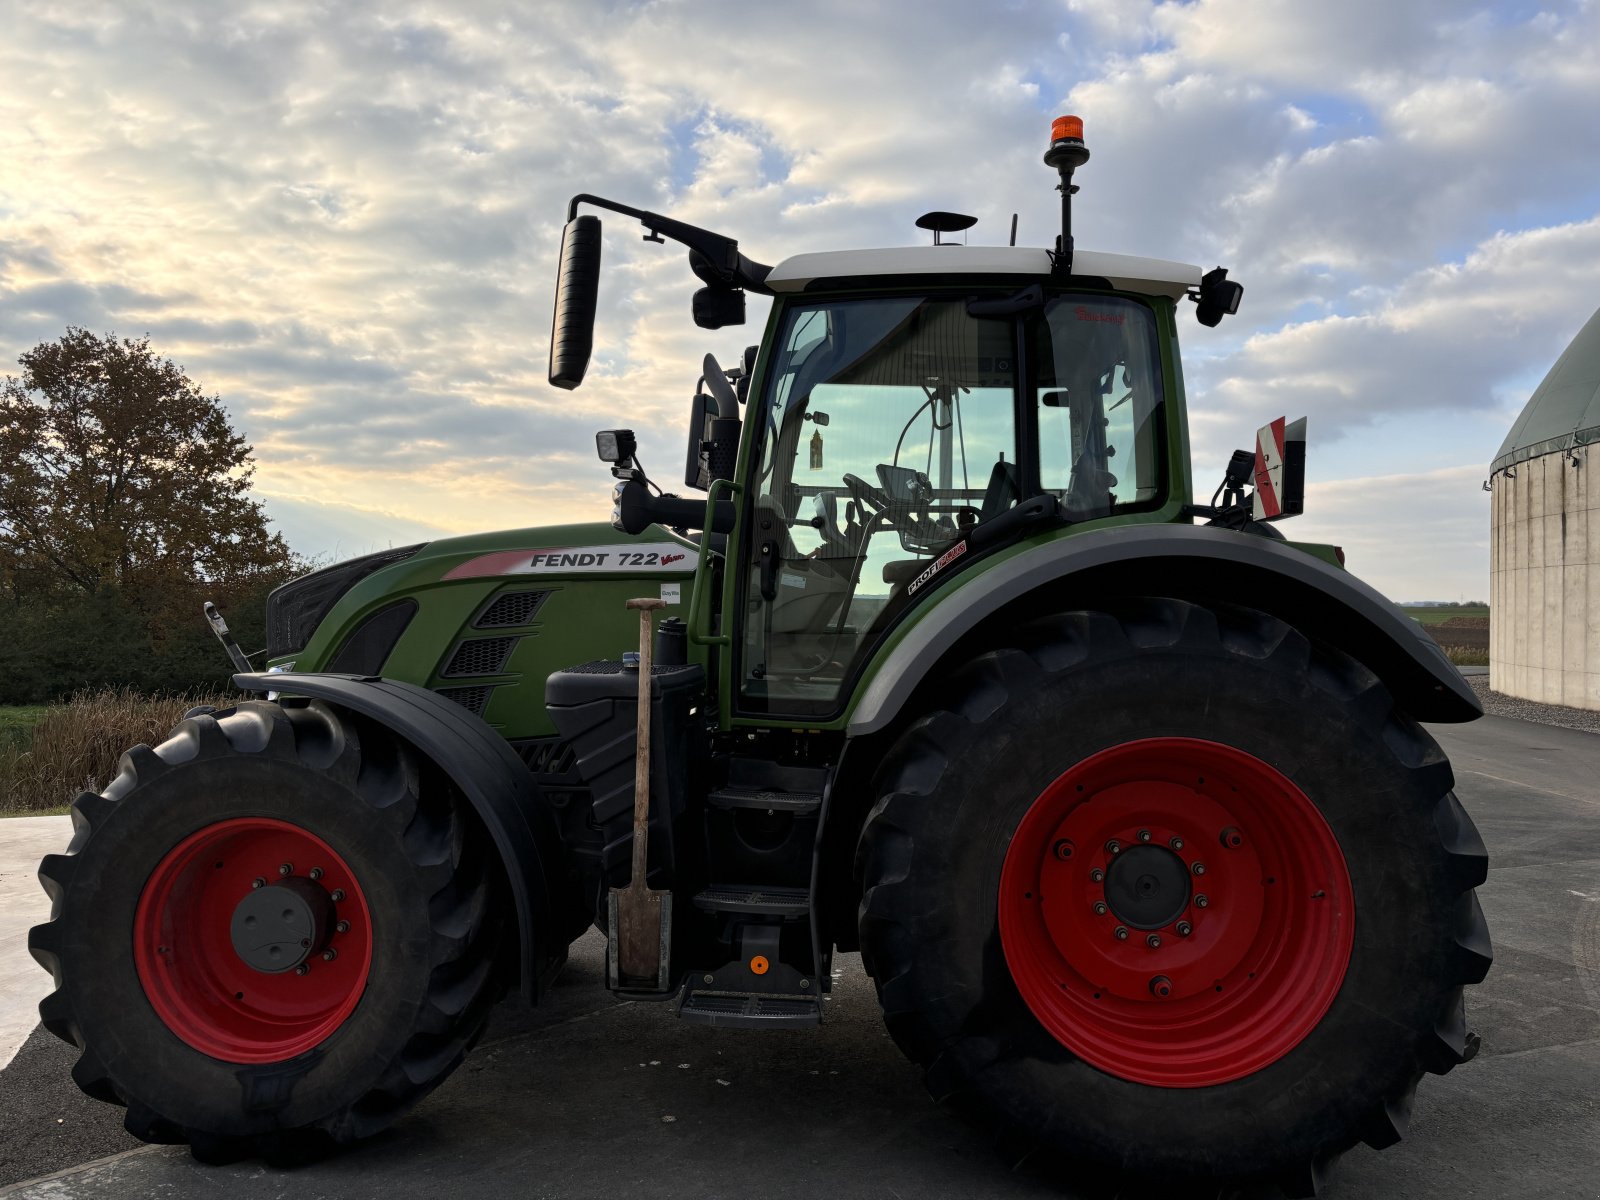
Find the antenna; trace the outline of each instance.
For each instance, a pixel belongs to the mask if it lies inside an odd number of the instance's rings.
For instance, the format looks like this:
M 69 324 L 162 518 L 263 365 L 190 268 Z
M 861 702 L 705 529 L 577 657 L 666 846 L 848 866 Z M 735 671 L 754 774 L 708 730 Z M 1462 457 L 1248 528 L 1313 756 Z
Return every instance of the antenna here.
M 951 245 L 956 243 L 942 241 L 941 234 L 964 232 L 976 223 L 977 217 L 942 211 L 933 211 L 922 215 L 914 222 L 918 228 L 933 231 L 933 245 Z
M 1018 223 L 1018 214 L 1014 212 L 1011 219 L 1009 246 L 1015 247 L 1016 242 Z
M 1074 247 L 1071 219 L 1071 199 L 1078 189 L 1072 182 L 1073 172 L 1089 160 L 1090 155 L 1083 141 L 1083 123 L 1080 117 L 1067 115 L 1056 118 L 1052 125 L 1052 142 L 1044 157 L 1045 164 L 1057 169 L 1060 179 L 1058 187 L 1062 197 L 1062 230 L 1057 240 L 1054 264 L 1057 273 L 1071 275 Z

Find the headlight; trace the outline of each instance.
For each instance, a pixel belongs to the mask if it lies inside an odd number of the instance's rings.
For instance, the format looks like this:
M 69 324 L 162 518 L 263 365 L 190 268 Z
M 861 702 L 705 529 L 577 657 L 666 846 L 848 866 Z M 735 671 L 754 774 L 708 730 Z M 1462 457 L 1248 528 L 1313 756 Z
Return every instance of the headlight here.
M 352 559 L 303 576 L 277 588 L 268 597 L 266 613 L 268 658 L 274 658 L 302 650 L 316 628 L 342 595 L 360 581 L 378 570 L 413 556 L 427 544 L 421 543 Z

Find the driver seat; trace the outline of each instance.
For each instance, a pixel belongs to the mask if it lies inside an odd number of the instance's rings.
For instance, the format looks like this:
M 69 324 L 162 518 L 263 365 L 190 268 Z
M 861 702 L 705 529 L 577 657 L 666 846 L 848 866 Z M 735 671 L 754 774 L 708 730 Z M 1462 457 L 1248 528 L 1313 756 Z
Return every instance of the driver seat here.
M 985 522 L 1014 506 L 1020 498 L 1020 477 L 1016 464 L 1000 459 L 993 466 L 979 511 L 978 523 Z

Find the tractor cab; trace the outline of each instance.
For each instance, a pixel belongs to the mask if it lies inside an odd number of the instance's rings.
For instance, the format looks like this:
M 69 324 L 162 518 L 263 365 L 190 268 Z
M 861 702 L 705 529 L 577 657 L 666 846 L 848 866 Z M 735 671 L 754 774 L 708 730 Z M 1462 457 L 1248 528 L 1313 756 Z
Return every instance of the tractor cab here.
M 749 418 L 754 424 L 746 469 L 753 527 L 734 550 L 743 598 L 739 682 L 742 705 L 754 711 L 817 714 L 836 709 L 855 668 L 905 612 L 988 553 L 1033 530 L 1161 509 L 1169 491 L 1158 317 L 1148 302 L 1105 293 L 1029 286 L 1018 303 L 1014 283 L 995 281 L 977 298 L 964 291 L 876 292 L 813 300 L 797 286 L 774 320 L 771 347 Z M 800 282 L 801 265 L 777 272 L 779 283 Z
M 975 218 L 947 212 L 926 213 L 917 224 L 933 233 L 931 246 L 801 254 L 769 267 L 745 257 L 734 240 L 595 196 L 574 197 L 564 235 L 551 346 L 550 382 L 576 388 L 586 370 L 599 276 L 599 218 L 577 212 L 585 204 L 638 218 L 650 233 L 689 245 L 691 267 L 706 285 L 693 298 L 696 321 L 709 329 L 742 321 L 747 290 L 775 299 L 763 344 L 728 373 L 709 354 L 691 416 L 685 486 L 712 493 L 706 505 L 661 494 L 632 459 L 615 452 L 619 430 L 601 434 L 602 453 L 618 478 L 613 524 L 634 535 L 654 525 L 711 532 L 733 667 L 731 710 L 747 716 L 826 720 L 841 713 L 865 664 L 898 626 L 934 593 L 1022 540 L 1106 522 L 1172 522 L 1183 514 L 1190 481 L 1173 313 L 1179 300 L 1193 299 L 1206 325 L 1237 309 L 1242 289 L 1221 269 L 1075 249 L 1071 229 L 1072 174 L 1087 158 L 1079 126 L 1057 127 L 1046 161 L 1060 172 L 1063 226 L 1053 248 L 954 244 L 945 237 L 970 229 Z

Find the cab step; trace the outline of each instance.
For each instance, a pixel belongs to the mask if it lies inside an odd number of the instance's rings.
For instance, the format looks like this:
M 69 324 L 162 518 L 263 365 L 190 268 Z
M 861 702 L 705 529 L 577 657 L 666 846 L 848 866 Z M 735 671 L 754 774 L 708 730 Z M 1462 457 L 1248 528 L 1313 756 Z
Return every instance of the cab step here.
M 679 1003 L 678 1014 L 683 1020 L 718 1027 L 813 1027 L 822 1024 L 822 1003 L 819 997 L 746 993 L 726 991 L 686 991 Z
M 744 787 L 731 785 L 709 792 L 706 802 L 712 807 L 725 810 L 744 809 L 791 813 L 797 816 L 810 816 L 820 811 L 822 800 L 821 793 L 795 791 L 758 787 Z
M 693 904 L 703 911 L 774 917 L 805 917 L 809 912 L 809 895 L 806 889 L 792 888 L 771 888 L 759 889 L 723 885 L 710 887 L 693 897 Z

